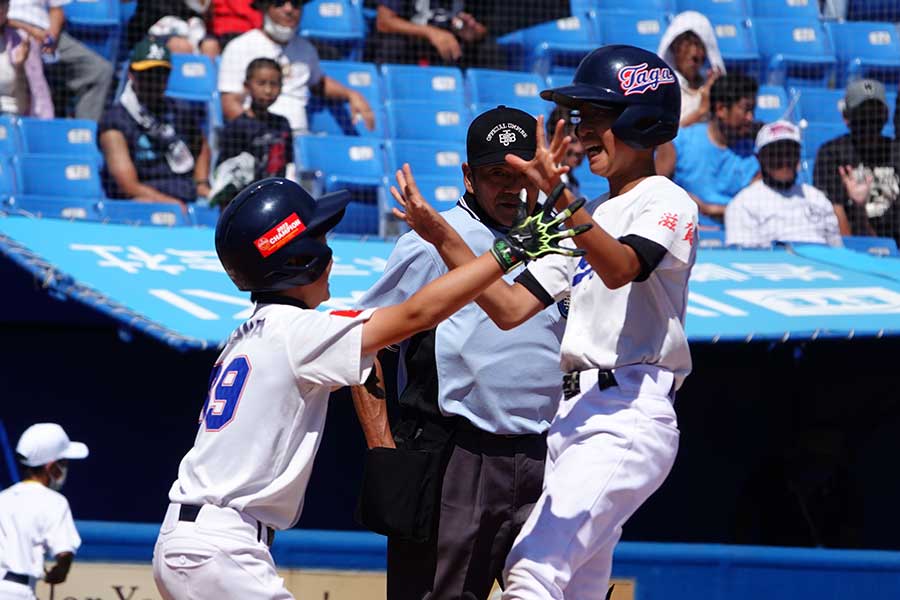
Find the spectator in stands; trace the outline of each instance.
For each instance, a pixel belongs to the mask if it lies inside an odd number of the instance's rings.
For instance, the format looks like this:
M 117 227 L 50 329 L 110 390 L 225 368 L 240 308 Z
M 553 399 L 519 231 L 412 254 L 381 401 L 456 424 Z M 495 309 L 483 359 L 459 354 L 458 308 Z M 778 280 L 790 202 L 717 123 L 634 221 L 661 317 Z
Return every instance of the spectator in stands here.
M 112 64 L 64 31 L 65 19 L 63 8 L 70 0 L 10 0 L 8 17 L 10 25 L 26 32 L 36 41 L 35 56 L 44 59 L 44 71 L 57 99 L 56 116 L 66 116 L 68 101 L 75 97 L 74 116 L 77 118 L 98 121 L 105 105 L 113 73 Z M 36 107 L 32 114 L 48 118 L 53 117 L 53 103 L 49 95 L 45 98 L 33 98 L 32 107 L 36 100 L 42 103 L 41 108 Z M 29 78 L 32 93 L 45 94 L 36 75 Z
M 126 39 L 130 47 L 149 34 L 164 42 L 172 53 L 196 54 L 201 53 L 213 58 L 220 54 L 221 48 L 217 38 L 207 34 L 205 20 L 210 7 L 211 0 L 137 0 L 137 9 L 128 24 Z
M 755 149 L 760 165 L 762 177 L 739 192 L 727 206 L 725 212 L 726 244 L 750 247 L 767 247 L 777 241 L 828 244 L 832 246 L 843 246 L 836 216 L 828 198 L 815 187 L 796 181 L 801 155 L 801 135 L 798 127 L 787 121 L 776 121 L 761 128 L 756 138 Z
M 900 208 L 897 203 L 900 196 L 900 156 L 892 150 L 893 141 L 881 133 L 887 121 L 889 109 L 883 84 L 873 79 L 860 79 L 852 82 L 847 86 L 844 105 L 844 117 L 850 132 L 824 144 L 817 153 L 814 170 L 814 184 L 827 195 L 833 204 L 843 235 L 862 235 L 892 237 L 900 241 Z
M 119 101 L 104 114 L 99 125 L 99 143 L 105 158 L 103 177 L 107 195 L 111 198 L 129 198 L 146 202 L 177 203 L 194 202 L 198 196 L 209 197 L 210 150 L 203 134 L 200 115 L 193 109 L 166 97 L 165 92 L 171 67 L 170 53 L 166 46 L 153 38 L 148 38 L 136 45 L 131 57 L 129 80 Z
M 262 14 L 254 8 L 252 0 L 212 0 L 212 4 L 210 24 L 210 30 L 217 39 L 223 49 L 234 38 L 251 30 L 261 28 L 263 24 Z
M 665 32 L 658 47 L 657 54 L 673 67 L 682 91 L 681 120 L 680 125 L 684 127 L 708 120 L 710 109 L 710 89 L 717 78 L 725 72 L 725 65 L 718 47 L 717 39 L 711 23 L 703 14 L 695 11 L 685 11 L 675 17 Z M 703 70 L 705 65 L 709 67 L 704 78 Z
M 743 146 L 751 147 L 755 132 L 753 117 L 758 86 L 754 79 L 739 72 L 718 77 L 712 86 L 710 93 L 710 119 L 708 123 L 699 123 L 682 129 L 672 143 L 660 147 L 657 152 L 657 173 L 669 176 L 687 191 L 698 204 L 701 213 L 719 221 L 724 215 L 725 207 L 738 192 L 749 185 L 758 174 L 759 166 L 751 151 L 743 152 Z
M 282 83 L 281 67 L 273 60 L 266 57 L 252 60 L 246 69 L 245 88 L 252 102 L 242 115 L 227 123 L 221 136 L 219 162 L 214 179 L 214 191 L 211 196 L 212 202 L 224 207 L 239 191 L 254 181 L 268 177 L 293 177 L 293 150 L 291 128 L 287 118 L 269 112 L 268 108 L 274 103 L 280 94 Z
M 575 169 L 581 165 L 585 157 L 584 147 L 576 135 L 575 131 L 580 120 L 580 111 L 560 106 L 556 106 L 546 123 L 548 139 L 552 138 L 560 120 L 564 121 L 565 134 L 572 139 L 567 149 L 564 164 L 570 168 L 569 172 L 563 175 L 564 181 L 576 196 L 580 196 L 580 184 L 575 174 Z
M 263 11 L 263 27 L 243 34 L 231 41 L 222 56 L 218 82 L 224 116 L 229 121 L 243 114 L 247 101 L 244 82 L 247 65 L 255 58 L 271 58 L 281 65 L 283 76 L 282 93 L 270 108 L 270 112 L 287 117 L 294 134 L 306 133 L 308 129 L 306 107 L 310 92 L 332 100 L 348 102 L 354 123 L 362 120 L 370 131 L 375 126 L 373 110 L 362 95 L 322 73 L 316 49 L 306 40 L 296 34 L 300 19 L 302 0 L 257 0 L 256 6 Z
M 0 0 L 0 30 L 2 49 L 0 53 L 0 113 L 45 118 L 53 118 L 53 107 L 49 88 L 43 74 L 40 46 L 33 40 L 10 26 L 7 20 L 9 0 Z
M 465 9 L 468 4 L 460 0 L 380 0 L 377 7 L 376 32 L 369 40 L 369 53 L 376 63 L 420 63 L 453 65 L 461 67 L 505 68 L 506 56 L 497 45 L 493 36 L 481 20 Z

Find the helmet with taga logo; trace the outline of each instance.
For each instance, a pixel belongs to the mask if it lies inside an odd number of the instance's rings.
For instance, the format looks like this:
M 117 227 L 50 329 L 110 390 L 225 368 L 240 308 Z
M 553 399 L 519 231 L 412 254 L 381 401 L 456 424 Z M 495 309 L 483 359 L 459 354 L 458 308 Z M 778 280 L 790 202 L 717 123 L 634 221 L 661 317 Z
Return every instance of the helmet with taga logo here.
M 681 108 L 681 90 L 673 69 L 654 53 L 629 45 L 609 45 L 594 50 L 581 61 L 574 75 L 572 84 L 540 92 L 542 98 L 573 109 L 578 109 L 587 103 L 622 110 L 611 128 L 615 136 L 633 148 L 642 149 L 652 148 L 673 139 L 677 135 Z
M 229 276 L 239 289 L 258 293 L 275 292 L 316 281 L 325 272 L 333 253 L 321 237 L 338 224 L 350 199 L 349 192 L 340 191 L 315 199 L 298 184 L 284 178 L 269 178 L 248 186 L 229 203 L 220 216 L 216 227 L 215 244 L 218 257 Z

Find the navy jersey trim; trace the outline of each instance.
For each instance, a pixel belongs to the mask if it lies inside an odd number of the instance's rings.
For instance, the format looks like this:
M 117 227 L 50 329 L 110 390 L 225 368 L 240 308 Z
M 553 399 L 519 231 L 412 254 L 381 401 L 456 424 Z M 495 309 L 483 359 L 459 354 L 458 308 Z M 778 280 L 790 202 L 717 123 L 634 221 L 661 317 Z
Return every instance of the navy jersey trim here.
M 537 280 L 531 272 L 526 269 L 519 275 L 515 278 L 515 282 L 523 286 L 542 303 L 544 308 L 548 307 L 554 303 L 554 299 Z
M 633 281 L 638 282 L 645 281 L 660 263 L 667 253 L 667 249 L 656 242 L 638 235 L 630 234 L 619 238 L 618 241 L 629 246 L 634 250 L 640 263 L 641 269 L 638 275 Z

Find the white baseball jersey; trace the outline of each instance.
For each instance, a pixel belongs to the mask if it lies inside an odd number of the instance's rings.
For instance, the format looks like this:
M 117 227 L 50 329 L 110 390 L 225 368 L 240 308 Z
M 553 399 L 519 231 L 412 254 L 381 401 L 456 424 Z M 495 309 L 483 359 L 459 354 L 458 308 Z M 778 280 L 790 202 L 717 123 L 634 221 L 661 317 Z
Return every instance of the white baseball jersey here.
M 16 484 L 0 492 L 0 577 L 7 571 L 38 578 L 44 577 L 44 555 L 54 556 L 66 552 L 76 553 L 81 544 L 81 539 L 76 529 L 67 499 L 61 494 L 37 482 L 25 481 Z
M 684 190 L 665 177 L 653 176 L 645 179 L 626 193 L 601 201 L 592 212 L 593 220 L 615 239 L 634 234 L 666 248 L 666 255 L 645 281 L 636 281 L 611 291 L 594 272 L 586 259 L 550 255 L 530 264 L 528 270 L 549 295 L 558 301 L 571 294 L 568 320 L 561 346 L 561 366 L 563 371 L 581 371 L 595 368 L 611 369 L 627 365 L 650 364 L 673 371 L 677 390 L 691 369 L 691 359 L 684 324 L 690 272 L 696 257 L 697 206 Z
M 361 356 L 362 326 L 374 311 L 338 311 L 326 313 L 285 304 L 260 303 L 251 318 L 233 333 L 213 368 L 207 400 L 200 417 L 200 428 L 193 447 L 180 463 L 178 477 L 168 494 L 172 502 L 200 505 L 207 504 L 233 508 L 277 529 L 288 529 L 300 518 L 304 496 L 325 423 L 329 393 L 339 387 L 363 384 L 372 368 L 374 356 Z
M 839 246 L 843 245 L 833 205 L 823 193 L 811 185 L 799 183 L 787 190 L 777 190 L 758 180 L 740 191 L 726 208 L 725 221 L 726 244 L 734 244 L 747 247 L 766 247 L 775 241 L 819 243 Z

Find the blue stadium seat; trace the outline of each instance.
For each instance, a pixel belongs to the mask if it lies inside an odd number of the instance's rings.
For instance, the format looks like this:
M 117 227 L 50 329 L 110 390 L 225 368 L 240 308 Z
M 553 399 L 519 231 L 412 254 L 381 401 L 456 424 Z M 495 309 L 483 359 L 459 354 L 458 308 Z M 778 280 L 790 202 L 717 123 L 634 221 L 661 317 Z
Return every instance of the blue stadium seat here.
M 392 137 L 399 139 L 413 139 L 438 140 L 464 142 L 470 120 L 469 110 L 463 105 L 456 103 L 438 102 L 389 102 L 387 106 L 388 122 Z
M 416 176 L 416 182 L 424 198 L 440 212 L 454 207 L 459 199 L 465 192 L 465 188 L 461 176 L 451 177 L 430 175 Z M 386 187 L 387 211 L 392 207 L 398 207 L 397 203 L 390 194 L 389 187 Z
M 818 19 L 819 15 L 818 0 L 752 0 L 751 12 L 754 17 L 796 19 Z
M 207 102 L 217 96 L 217 71 L 215 63 L 208 57 L 204 55 L 178 54 L 172 54 L 172 67 L 166 91 L 166 96 L 190 101 Z
M 724 16 L 738 18 L 748 18 L 750 14 L 746 0 L 676 0 L 677 12 L 691 10 L 699 12 L 709 17 L 718 16 Z M 768 2 L 773 2 L 778 0 L 764 0 Z
M 352 60 L 361 60 L 363 47 L 366 35 L 366 26 L 362 11 L 362 2 L 357 0 L 314 0 L 304 5 L 300 25 L 300 34 L 304 37 L 326 42 L 333 47 L 337 47 L 346 51 L 345 58 Z
M 8 157 L 0 158 L 0 200 L 7 200 L 16 193 L 16 186 L 14 170 Z
M 820 21 L 777 19 L 755 19 L 754 26 L 758 46 L 763 57 L 767 82 L 771 84 L 825 87 L 832 76 L 836 65 L 836 60 L 827 34 Z
M 390 140 L 386 143 L 387 163 L 387 172 L 389 180 L 393 182 L 393 173 L 405 163 L 409 163 L 418 180 L 419 175 L 439 176 L 447 180 L 462 180 L 461 164 L 466 161 L 466 148 L 464 143 L 424 141 Z
M 846 18 L 849 20 L 879 20 L 887 22 L 900 22 L 900 3 L 896 0 L 848 0 L 847 5 L 847 13 Z
M 511 57 L 515 69 L 535 72 L 545 75 L 560 68 L 569 69 L 576 67 L 581 59 L 600 44 L 591 20 L 584 16 L 571 16 L 513 32 L 497 39 L 499 45 L 507 50 Z
M 186 226 L 192 224 L 188 216 L 180 205 L 158 203 L 140 202 L 129 200 L 117 200 L 107 199 L 99 205 L 101 216 L 104 221 L 131 225 L 176 226 Z
M 355 235 L 383 235 L 380 228 L 381 218 L 382 217 L 378 202 L 358 202 L 354 200 L 347 205 L 344 216 L 332 231 L 336 233 Z
M 47 154 L 72 157 L 81 157 L 95 161 L 99 164 L 102 158 L 97 145 L 97 123 L 93 121 L 73 119 L 56 119 L 46 120 L 27 117 L 19 119 L 19 128 L 22 145 L 22 152 L 35 155 L 40 154 Z
M 8 115 L 0 115 L 0 156 L 10 156 L 20 151 L 20 143 L 16 119 Z
M 731 71 L 738 71 L 759 79 L 761 64 L 761 59 L 753 29 L 752 21 L 744 18 L 714 15 L 709 17 L 717 38 L 717 42 L 727 69 Z
M 14 158 L 19 193 L 24 195 L 70 197 L 89 199 L 98 199 L 104 197 L 99 174 L 99 165 L 90 158 L 66 156 L 21 154 Z
M 697 233 L 698 243 L 698 248 L 725 248 L 725 233 L 724 229 L 702 229 Z
M 667 25 L 664 17 L 658 14 L 631 13 L 597 12 L 593 17 L 600 41 L 602 45 L 617 44 L 626 44 L 639 47 L 655 53 Z
M 546 76 L 546 85 L 545 89 L 555 88 L 571 84 L 573 80 L 573 73 L 551 73 Z
M 355 137 L 337 136 L 317 136 L 309 135 L 295 137 L 295 153 L 299 170 L 321 173 L 325 191 L 332 191 L 345 186 L 377 188 L 381 186 L 384 175 L 384 150 L 382 141 Z
M 194 225 L 212 228 L 216 227 L 221 211 L 218 206 L 207 206 L 194 204 L 188 206 L 191 221 Z
M 609 192 L 609 184 L 607 179 L 596 175 L 590 172 L 589 161 L 587 157 L 575 171 L 575 175 L 579 183 L 580 189 L 580 194 L 587 199 L 592 200 L 600 196 Z
M 896 242 L 893 238 L 885 237 L 863 236 L 842 236 L 844 246 L 849 249 L 870 254 L 877 256 L 900 256 Z
M 384 104 L 380 86 L 380 80 L 375 65 L 368 63 L 341 61 L 321 61 L 322 71 L 343 85 L 355 90 L 364 96 L 375 113 L 375 130 L 369 131 L 361 121 L 354 125 L 346 103 L 342 102 L 328 102 L 315 95 L 311 97 L 307 109 L 307 116 L 310 130 L 317 133 L 384 138 L 386 130 L 385 118 L 381 108 Z
M 758 91 L 756 108 L 754 112 L 755 120 L 765 123 L 770 123 L 782 118 L 787 118 L 791 120 L 789 115 L 785 117 L 784 113 L 787 109 L 789 105 L 788 97 L 784 89 L 778 86 L 762 85 Z
M 665 13 L 669 14 L 677 12 L 675 4 L 675 0 L 594 0 L 594 10 L 609 12 L 613 11 L 624 12 L 632 12 L 647 15 L 659 15 Z
M 538 93 L 545 88 L 545 79 L 536 74 L 531 73 L 508 71 L 502 71 L 472 68 L 467 71 L 466 79 L 470 93 L 471 106 L 474 114 L 480 114 L 482 106 L 487 105 L 491 108 L 501 104 L 520 109 L 535 115 L 546 113 L 553 105 L 541 99 Z
M 465 99 L 465 90 L 462 75 L 458 68 L 446 67 L 424 67 L 412 65 L 405 65 L 383 64 L 381 69 L 387 101 L 459 102 L 463 103 Z
M 809 88 L 792 88 L 790 92 L 792 97 L 796 98 L 797 106 L 796 112 L 798 117 L 812 123 L 821 123 L 833 125 L 844 123 L 842 114 L 845 92 L 841 89 Z
M 3 204 L 7 211 L 16 214 L 44 218 L 54 218 L 70 220 L 98 221 L 102 219 L 102 214 L 100 210 L 101 203 L 98 198 L 90 198 L 30 195 L 16 195 L 5 200 Z
M 897 83 L 900 78 L 900 41 L 896 25 L 882 22 L 828 22 L 824 25 L 831 35 L 831 39 L 839 64 L 838 77 L 838 85 L 843 87 L 848 80 L 859 77 L 872 77 L 887 83 Z
M 122 24 L 120 17 L 120 2 L 113 0 L 75 0 L 63 6 L 66 20 L 66 31 L 103 57 L 113 61 L 117 56 Z
M 842 124 L 834 124 L 814 123 L 802 130 L 803 141 L 802 150 L 802 156 L 810 160 L 810 164 L 814 164 L 814 160 L 819 148 L 825 143 L 847 133 L 846 127 Z

